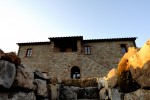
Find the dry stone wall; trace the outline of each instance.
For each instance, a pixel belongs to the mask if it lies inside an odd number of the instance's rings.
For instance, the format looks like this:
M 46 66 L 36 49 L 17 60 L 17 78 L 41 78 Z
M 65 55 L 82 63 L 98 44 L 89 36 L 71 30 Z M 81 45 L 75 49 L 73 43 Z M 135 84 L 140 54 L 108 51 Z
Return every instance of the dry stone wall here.
M 45 99 L 50 100 L 50 90 L 48 94 L 48 83 L 46 78 L 42 79 L 40 77 L 42 77 L 30 70 L 27 70 L 24 66 L 18 65 L 14 65 L 14 64 L 7 61 L 1 60 L 0 61 L 0 94 L 0 100 L 41 100 Z M 38 77 L 36 76 L 40 76 Z

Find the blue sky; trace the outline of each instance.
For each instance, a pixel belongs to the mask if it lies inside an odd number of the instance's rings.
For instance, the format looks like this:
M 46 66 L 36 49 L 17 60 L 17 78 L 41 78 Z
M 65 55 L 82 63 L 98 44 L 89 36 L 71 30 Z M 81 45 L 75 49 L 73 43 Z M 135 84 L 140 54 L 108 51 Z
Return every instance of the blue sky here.
M 102 38 L 111 38 L 134 37 L 138 37 L 136 41 L 137 46 L 140 47 L 150 38 L 150 0 L 0 0 L 0 35 L 1 33 L 0 40 L 0 48 L 6 52 L 13 51 L 17 51 L 18 47 L 15 43 L 22 42 L 44 41 L 48 41 L 48 37 L 63 36 L 84 36 L 84 39 L 97 38 L 95 39 Z

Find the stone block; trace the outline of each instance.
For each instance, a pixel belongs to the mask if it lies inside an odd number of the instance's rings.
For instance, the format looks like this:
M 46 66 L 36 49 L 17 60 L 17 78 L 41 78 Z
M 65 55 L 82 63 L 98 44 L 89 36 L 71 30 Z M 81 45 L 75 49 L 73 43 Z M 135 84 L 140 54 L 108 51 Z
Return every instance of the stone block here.
M 150 98 L 150 90 L 138 89 L 140 90 L 133 91 L 135 92 L 127 93 L 124 95 L 124 100 L 149 100 Z
M 16 68 L 14 64 L 7 61 L 1 60 L 0 61 L 0 86 L 5 88 L 9 89 L 12 85 L 13 84 L 16 73 Z

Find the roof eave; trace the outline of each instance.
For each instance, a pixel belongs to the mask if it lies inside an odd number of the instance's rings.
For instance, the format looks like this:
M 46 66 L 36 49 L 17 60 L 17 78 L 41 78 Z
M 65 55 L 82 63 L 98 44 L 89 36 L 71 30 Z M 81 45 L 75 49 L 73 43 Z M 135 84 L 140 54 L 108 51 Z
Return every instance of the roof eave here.
M 50 41 L 44 41 L 40 42 L 29 42 L 19 43 L 15 43 L 19 46 L 24 45 L 32 45 L 30 44 L 37 45 L 46 44 L 50 44 Z

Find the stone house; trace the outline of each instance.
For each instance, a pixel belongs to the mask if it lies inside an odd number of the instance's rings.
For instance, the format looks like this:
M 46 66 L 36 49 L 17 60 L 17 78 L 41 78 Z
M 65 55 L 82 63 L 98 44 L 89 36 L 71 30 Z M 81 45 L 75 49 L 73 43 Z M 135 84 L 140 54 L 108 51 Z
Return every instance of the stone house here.
M 101 39 L 95 39 L 85 40 L 84 41 L 83 36 L 73 36 L 69 37 L 50 37 L 49 40 L 51 41 L 43 42 L 33 42 L 21 43 L 17 43 L 19 46 L 18 55 L 21 59 L 23 65 L 33 69 L 34 70 L 38 70 L 42 72 L 44 73 L 42 74 L 47 74 L 51 77 L 57 77 L 61 79 L 66 78 L 75 78 L 96 77 L 100 77 L 106 75 L 109 70 L 115 67 L 117 67 L 117 65 L 120 59 L 124 54 L 126 52 L 127 52 L 128 47 L 136 47 L 135 41 L 136 39 L 135 37 L 125 38 L 121 38 Z

